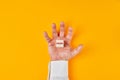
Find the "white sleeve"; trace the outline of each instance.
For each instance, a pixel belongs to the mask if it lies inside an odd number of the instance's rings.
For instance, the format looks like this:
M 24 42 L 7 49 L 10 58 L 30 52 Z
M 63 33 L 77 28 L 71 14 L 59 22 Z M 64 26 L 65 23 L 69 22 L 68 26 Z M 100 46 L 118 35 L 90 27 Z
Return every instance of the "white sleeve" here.
M 48 80 L 69 80 L 68 77 L 68 61 L 51 61 L 49 64 L 49 71 L 48 76 Z

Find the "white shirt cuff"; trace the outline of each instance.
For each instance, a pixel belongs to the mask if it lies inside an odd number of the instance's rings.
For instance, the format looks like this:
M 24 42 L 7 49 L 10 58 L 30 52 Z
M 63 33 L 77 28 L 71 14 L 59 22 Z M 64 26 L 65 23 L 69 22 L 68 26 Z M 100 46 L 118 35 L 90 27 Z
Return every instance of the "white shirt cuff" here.
M 49 80 L 68 80 L 68 61 L 51 61 L 49 65 Z

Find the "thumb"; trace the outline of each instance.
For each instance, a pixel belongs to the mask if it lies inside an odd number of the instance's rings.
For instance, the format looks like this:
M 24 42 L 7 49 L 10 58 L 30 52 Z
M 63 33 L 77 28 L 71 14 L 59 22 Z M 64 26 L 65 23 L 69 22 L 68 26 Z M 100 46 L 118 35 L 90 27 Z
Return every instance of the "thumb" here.
M 80 44 L 77 48 L 73 49 L 71 56 L 72 54 L 72 57 L 78 55 L 76 54 L 80 53 L 83 47 L 82 43 L 81 46 Z

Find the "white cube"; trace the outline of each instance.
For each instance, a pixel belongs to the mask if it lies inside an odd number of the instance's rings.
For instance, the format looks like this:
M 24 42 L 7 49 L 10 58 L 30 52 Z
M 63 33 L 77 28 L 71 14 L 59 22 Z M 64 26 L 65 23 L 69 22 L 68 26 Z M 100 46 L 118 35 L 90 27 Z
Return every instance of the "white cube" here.
M 56 40 L 56 47 L 60 48 L 64 47 L 64 40 Z

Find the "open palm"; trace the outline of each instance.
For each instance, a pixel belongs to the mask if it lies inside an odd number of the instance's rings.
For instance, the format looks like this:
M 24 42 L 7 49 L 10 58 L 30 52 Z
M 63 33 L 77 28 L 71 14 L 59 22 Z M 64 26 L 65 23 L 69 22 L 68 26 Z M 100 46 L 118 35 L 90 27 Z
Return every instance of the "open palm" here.
M 66 36 L 64 35 L 65 31 L 64 28 L 65 30 L 64 26 L 65 28 L 64 22 L 61 22 L 60 25 L 60 32 L 58 33 L 56 29 L 56 25 L 54 22 L 52 25 L 52 30 L 53 38 L 52 39 L 48 36 L 47 32 L 44 32 L 44 36 L 48 43 L 48 48 L 51 59 L 52 60 L 68 60 L 73 57 L 80 52 L 83 46 L 81 45 L 80 44 L 77 48 L 73 49 L 70 45 L 72 37 L 73 31 L 71 27 L 69 27 L 68 31 L 68 35 Z M 59 48 L 57 47 L 56 46 L 56 40 L 63 40 L 64 42 L 64 47 Z

